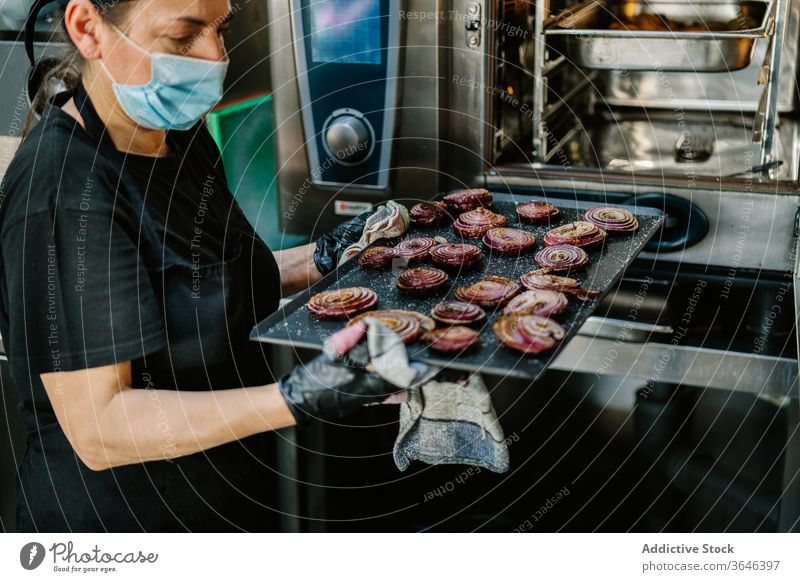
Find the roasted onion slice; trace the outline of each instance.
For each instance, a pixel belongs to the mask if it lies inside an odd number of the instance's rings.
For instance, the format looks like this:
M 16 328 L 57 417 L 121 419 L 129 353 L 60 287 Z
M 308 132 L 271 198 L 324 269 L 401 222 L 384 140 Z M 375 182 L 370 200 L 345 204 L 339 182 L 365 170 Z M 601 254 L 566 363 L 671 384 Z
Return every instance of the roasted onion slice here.
M 431 315 L 434 320 L 447 325 L 472 325 L 484 320 L 486 316 L 485 311 L 479 306 L 469 302 L 448 300 L 437 304 L 431 309 Z
M 606 231 L 591 223 L 586 221 L 577 221 L 555 228 L 547 232 L 543 238 L 545 246 L 550 246 L 560 244 L 569 244 L 581 247 L 588 247 L 600 244 L 606 239 L 607 235 Z
M 506 217 L 495 213 L 485 208 L 477 208 L 477 209 L 462 213 L 454 222 L 453 227 L 456 233 L 465 238 L 481 238 L 489 229 L 506 226 L 508 221 Z
M 308 309 L 321 320 L 342 320 L 370 309 L 376 305 L 378 300 L 377 295 L 373 290 L 365 287 L 348 287 L 350 288 L 333 289 L 320 292 L 311 297 L 307 304 Z
M 524 288 L 531 290 L 550 290 L 572 295 L 582 300 L 586 300 L 600 295 L 600 291 L 592 291 L 584 289 L 576 279 L 572 278 L 549 274 L 551 271 L 548 269 L 539 269 L 541 270 L 532 271 L 521 276 L 520 281 Z
M 460 287 L 456 290 L 455 295 L 456 299 L 473 303 L 485 308 L 493 308 L 500 307 L 507 303 L 510 299 L 520 291 L 520 286 L 514 281 L 506 277 L 494 275 L 488 275 L 473 285 L 465 287 Z
M 478 266 L 482 263 L 482 256 L 481 249 L 474 245 L 462 243 L 448 243 L 439 245 L 431 249 L 430 254 L 432 262 L 439 267 L 452 271 L 469 270 Z
M 394 248 L 395 253 L 402 258 L 408 263 L 419 262 L 425 260 L 428 256 L 429 252 L 432 248 L 440 243 L 432 237 L 412 237 L 404 240 L 397 244 Z
M 565 336 L 565 329 L 555 322 L 547 318 L 534 315 L 524 315 L 510 314 L 499 317 L 493 325 L 493 331 L 499 341 L 507 347 L 529 354 L 537 354 L 555 347 Z
M 391 267 L 392 261 L 397 255 L 394 249 L 387 247 L 377 246 L 366 249 L 359 259 L 359 264 L 362 268 L 379 269 L 386 269 Z
M 455 191 L 444 196 L 443 201 L 452 212 L 457 213 L 461 213 L 481 207 L 488 208 L 492 206 L 493 198 L 490 192 L 485 189 L 467 189 Z
M 351 320 L 347 325 L 352 325 L 362 320 L 367 317 L 374 317 L 388 328 L 399 336 L 404 343 L 409 343 L 419 338 L 425 332 L 433 329 L 434 322 L 428 317 L 420 313 L 413 311 L 394 309 L 368 311 L 361 314 Z
M 557 217 L 560 213 L 559 209 L 547 202 L 541 201 L 532 201 L 523 204 L 517 205 L 516 209 L 518 217 L 521 222 L 532 224 L 546 222 L 550 219 Z
M 412 296 L 423 297 L 432 295 L 442 290 L 447 284 L 449 280 L 449 276 L 443 271 L 437 268 L 425 267 L 417 267 L 402 271 L 397 279 L 396 285 L 402 292 Z
M 583 216 L 584 220 L 592 223 L 604 230 L 610 232 L 635 232 L 639 227 L 639 223 L 635 215 L 626 209 L 615 207 L 595 207 L 586 211 Z
M 419 338 L 421 334 L 435 329 L 435 321 L 430 317 L 416 311 L 396 309 L 372 310 L 361 314 L 351 319 L 348 325 L 351 325 L 368 317 L 374 317 L 378 319 L 388 327 L 394 331 L 401 327 L 406 330 L 404 335 L 399 334 L 405 343 L 412 341 Z M 419 325 L 419 332 L 415 336 L 412 332 L 414 328 L 404 322 L 408 317 L 415 319 Z
M 580 270 L 590 263 L 587 253 L 582 248 L 568 244 L 561 244 L 552 246 L 545 247 L 535 254 L 534 260 L 542 267 L 559 272 Z
M 516 256 L 532 250 L 536 243 L 536 239 L 535 235 L 529 232 L 517 229 L 502 227 L 488 229 L 483 237 L 483 243 L 495 254 L 501 256 Z
M 429 342 L 430 348 L 440 352 L 451 353 L 458 353 L 479 343 L 479 333 L 473 329 L 463 326 L 452 326 L 452 327 L 436 329 L 426 333 L 422 339 Z
M 513 314 L 524 315 L 528 314 L 537 315 L 543 317 L 549 317 L 562 313 L 566 308 L 568 304 L 567 298 L 563 293 L 549 290 L 528 290 L 512 298 L 503 310 L 503 314 Z
M 411 223 L 416 226 L 425 228 L 439 226 L 447 222 L 449 218 L 446 203 L 438 201 L 422 202 L 415 205 L 410 209 L 409 214 Z

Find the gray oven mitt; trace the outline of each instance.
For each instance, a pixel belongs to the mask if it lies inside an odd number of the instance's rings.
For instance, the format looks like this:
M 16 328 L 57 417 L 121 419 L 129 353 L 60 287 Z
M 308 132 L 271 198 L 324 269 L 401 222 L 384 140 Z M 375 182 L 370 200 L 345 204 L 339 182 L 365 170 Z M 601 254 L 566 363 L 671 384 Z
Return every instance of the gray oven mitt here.
M 344 357 L 355 365 L 376 374 L 385 380 L 405 390 L 403 398 L 393 395 L 384 404 L 400 404 L 399 433 L 394 445 L 393 455 L 398 468 L 404 472 L 414 459 L 430 464 L 465 464 L 478 466 L 499 473 L 507 472 L 509 465 L 508 447 L 492 404 L 489 392 L 481 377 L 475 373 L 464 381 L 433 381 L 440 369 L 419 362 L 409 361 L 406 348 L 401 339 L 376 318 L 366 317 L 361 321 L 346 327 L 328 338 L 322 349 L 331 358 Z
M 509 470 L 509 456 L 507 443 L 492 404 L 489 392 L 480 375 L 474 373 L 465 381 L 456 382 L 440 381 L 430 381 L 419 389 L 407 391 L 407 402 L 400 406 L 400 430 L 394 446 L 394 460 L 400 470 L 405 471 L 414 459 L 430 464 L 464 464 L 478 466 L 501 474 Z

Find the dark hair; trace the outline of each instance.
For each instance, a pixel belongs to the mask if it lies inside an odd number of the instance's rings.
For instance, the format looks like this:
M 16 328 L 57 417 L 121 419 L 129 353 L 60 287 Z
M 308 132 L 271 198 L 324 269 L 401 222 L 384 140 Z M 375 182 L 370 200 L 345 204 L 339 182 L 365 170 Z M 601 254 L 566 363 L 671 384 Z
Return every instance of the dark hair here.
M 35 116 L 42 113 L 46 105 L 50 103 L 59 93 L 72 92 L 80 81 L 85 61 L 67 32 L 63 9 L 57 19 L 56 28 L 52 36 L 53 40 L 68 47 L 57 59 L 46 59 L 38 61 L 31 73 L 32 78 L 40 78 L 35 94 L 30 97 L 30 108 L 23 132 L 23 137 L 26 135 Z M 118 26 L 122 26 L 134 0 L 95 0 L 94 2 L 103 18 Z M 29 90 L 32 83 L 29 80 Z

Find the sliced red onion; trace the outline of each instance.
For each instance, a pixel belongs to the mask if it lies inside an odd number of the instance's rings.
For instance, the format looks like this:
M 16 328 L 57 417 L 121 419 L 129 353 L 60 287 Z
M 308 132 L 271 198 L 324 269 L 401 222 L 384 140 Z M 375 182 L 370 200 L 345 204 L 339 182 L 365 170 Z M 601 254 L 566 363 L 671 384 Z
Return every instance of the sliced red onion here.
M 481 249 L 475 245 L 460 243 L 449 243 L 439 245 L 431 249 L 430 254 L 433 263 L 442 268 L 452 271 L 466 271 L 474 268 L 478 266 L 482 263 L 482 256 Z
M 635 215 L 626 209 L 615 207 L 598 207 L 587 210 L 583 216 L 584 220 L 592 223 L 603 230 L 611 232 L 635 232 L 639 227 L 639 223 Z
M 539 223 L 546 222 L 550 219 L 557 217 L 560 213 L 559 209 L 547 202 L 543 201 L 532 201 L 527 203 L 521 204 L 516 207 L 517 214 L 520 221 L 526 223 Z
M 485 189 L 467 189 L 453 192 L 443 197 L 443 200 L 447 206 L 453 213 L 461 213 L 481 207 L 490 208 L 493 202 L 493 198 L 490 192 Z
M 379 269 L 386 269 L 391 267 L 392 261 L 397 255 L 394 248 L 378 246 L 367 248 L 359 259 L 359 264 L 362 268 Z
M 371 289 L 364 287 L 351 287 L 346 288 L 326 290 L 311 297 L 307 304 L 308 309 L 321 320 L 340 320 L 345 319 L 374 307 L 378 301 L 377 294 Z
M 486 316 L 485 311 L 479 306 L 468 302 L 447 300 L 437 304 L 433 308 L 430 315 L 438 322 L 448 325 L 470 325 L 475 324 L 484 320 Z
M 493 326 L 493 331 L 499 341 L 507 347 L 529 354 L 537 354 L 555 347 L 565 336 L 565 329 L 550 319 L 533 315 L 521 315 L 511 314 L 498 317 Z
M 567 298 L 563 293 L 549 290 L 530 290 L 522 293 L 511 299 L 504 309 L 502 314 L 510 314 L 514 313 L 520 315 L 530 314 L 545 317 L 550 317 L 562 313 L 566 308 L 568 304 Z
M 492 228 L 505 226 L 508 221 L 506 217 L 495 213 L 485 208 L 477 208 L 477 209 L 460 214 L 454 223 L 453 227 L 456 233 L 465 238 L 481 238 L 488 230 Z
M 454 326 L 446 328 L 436 329 L 426 333 L 423 339 L 429 342 L 430 347 L 437 351 L 448 353 L 457 353 L 462 351 L 479 343 L 479 333 L 472 329 L 464 326 Z
M 577 221 L 555 228 L 546 233 L 543 240 L 546 247 L 559 244 L 569 244 L 581 247 L 588 247 L 600 244 L 606 239 L 607 233 L 592 223 L 585 221 Z
M 583 269 L 589 262 L 589 258 L 586 252 L 582 248 L 568 244 L 560 244 L 552 246 L 545 247 L 535 254 L 534 260 L 542 267 L 554 271 L 573 271 Z
M 530 251 L 535 247 L 536 241 L 535 235 L 526 231 L 510 228 L 501 227 L 488 229 L 483 237 L 483 243 L 495 254 L 501 256 L 516 256 Z
M 399 289 L 404 293 L 414 296 L 423 297 L 432 295 L 442 290 L 447 284 L 449 280 L 449 276 L 443 271 L 437 268 L 425 267 L 418 267 L 405 270 L 398 277 L 396 284 Z
M 488 275 L 473 285 L 466 287 L 460 287 L 456 290 L 455 295 L 456 299 L 473 303 L 485 308 L 494 308 L 502 306 L 520 291 L 520 286 L 512 280 L 502 276 Z
M 429 318 L 417 312 L 397 309 L 386 309 L 366 312 L 358 316 L 349 322 L 348 325 L 352 325 L 357 323 L 368 317 L 373 317 L 399 336 L 404 343 L 409 343 L 418 339 L 425 331 L 429 331 L 432 327 L 422 325 L 423 318 L 429 320 Z
M 404 259 L 408 263 L 419 262 L 427 258 L 430 250 L 439 243 L 433 237 L 412 237 L 402 241 L 395 246 L 394 250 L 398 256 Z
M 431 202 L 422 202 L 415 205 L 410 209 L 409 214 L 411 223 L 416 226 L 425 228 L 439 226 L 445 223 L 449 220 L 449 216 L 447 212 L 447 207 L 444 202 L 436 201 Z
M 533 290 L 537 289 L 557 291 L 563 293 L 573 295 L 582 300 L 586 300 L 600 295 L 601 291 L 592 291 L 584 289 L 576 279 L 572 278 L 549 274 L 551 269 L 541 269 L 524 274 L 520 278 L 520 282 L 526 289 Z

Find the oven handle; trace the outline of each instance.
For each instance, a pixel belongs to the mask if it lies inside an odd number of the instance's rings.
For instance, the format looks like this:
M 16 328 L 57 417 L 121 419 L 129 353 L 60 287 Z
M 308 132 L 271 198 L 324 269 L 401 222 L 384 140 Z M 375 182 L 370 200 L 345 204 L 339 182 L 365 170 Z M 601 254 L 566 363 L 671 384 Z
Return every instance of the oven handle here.
M 625 204 L 642 206 L 660 209 L 665 213 L 665 219 L 664 226 L 645 247 L 645 250 L 653 252 L 673 252 L 682 250 L 700 242 L 708 234 L 710 223 L 708 217 L 701 209 L 686 199 L 670 194 L 651 192 L 633 196 L 625 200 Z
M 599 316 L 590 316 L 577 332 L 579 335 L 597 338 L 616 339 L 627 342 L 642 343 L 649 340 L 652 335 L 660 336 L 673 335 L 674 329 L 669 325 L 652 324 Z M 665 339 L 662 337 L 653 339 Z

